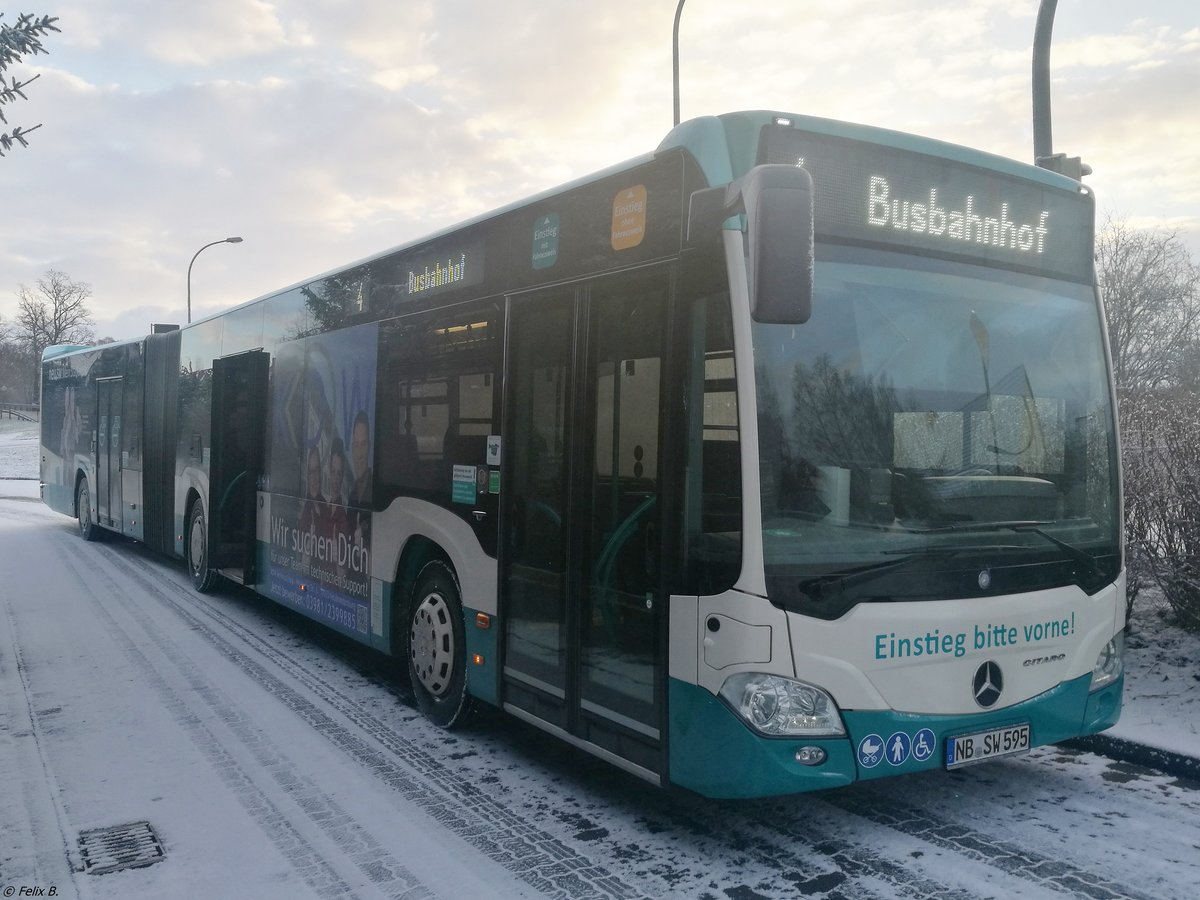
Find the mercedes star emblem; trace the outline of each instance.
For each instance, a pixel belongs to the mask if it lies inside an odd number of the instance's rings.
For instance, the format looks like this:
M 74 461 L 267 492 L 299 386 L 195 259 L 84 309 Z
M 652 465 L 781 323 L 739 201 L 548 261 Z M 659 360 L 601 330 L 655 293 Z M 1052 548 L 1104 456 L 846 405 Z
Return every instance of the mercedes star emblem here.
M 1003 685 L 1003 678 L 1000 668 L 996 662 L 990 660 L 980 665 L 974 674 L 973 683 L 973 693 L 976 703 L 982 708 L 991 708 L 997 701 L 1002 691 Z

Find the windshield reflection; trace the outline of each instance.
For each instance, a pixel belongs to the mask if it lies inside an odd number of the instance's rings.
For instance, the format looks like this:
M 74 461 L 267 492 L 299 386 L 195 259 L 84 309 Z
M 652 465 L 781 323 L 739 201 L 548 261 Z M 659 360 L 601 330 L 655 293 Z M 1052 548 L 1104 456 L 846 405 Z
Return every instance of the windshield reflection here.
M 768 576 L 799 576 L 822 583 L 865 569 L 879 575 L 850 581 L 870 585 L 871 596 L 911 596 L 895 553 L 930 556 L 917 569 L 923 578 L 946 568 L 1054 563 L 1064 571 L 1025 575 L 1077 582 L 1114 577 L 1119 563 L 1113 420 L 1097 310 L 1088 287 L 1007 275 L 994 281 L 994 271 L 936 262 L 924 271 L 823 261 L 818 267 L 813 317 L 804 326 L 754 325 L 765 561 Z

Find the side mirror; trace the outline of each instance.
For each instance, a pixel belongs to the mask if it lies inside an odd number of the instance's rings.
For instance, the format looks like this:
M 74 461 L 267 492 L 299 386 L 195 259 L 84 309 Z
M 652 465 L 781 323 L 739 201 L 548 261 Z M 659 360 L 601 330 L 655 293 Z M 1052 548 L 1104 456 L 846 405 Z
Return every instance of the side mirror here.
M 726 187 L 699 191 L 692 195 L 688 228 L 689 243 L 733 214 L 744 213 L 750 308 L 755 320 L 766 323 L 801 324 L 810 318 L 813 286 L 814 245 L 813 185 L 810 174 L 803 168 L 787 165 L 760 165 Z

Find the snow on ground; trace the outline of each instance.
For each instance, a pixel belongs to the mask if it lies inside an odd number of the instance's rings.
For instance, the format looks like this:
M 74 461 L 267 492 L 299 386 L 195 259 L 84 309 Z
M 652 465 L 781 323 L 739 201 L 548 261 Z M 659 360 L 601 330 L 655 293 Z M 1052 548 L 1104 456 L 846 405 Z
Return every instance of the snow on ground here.
M 111 546 L 81 543 L 70 520 L 37 504 L 36 430 L 0 427 L 0 890 L 56 886 L 58 896 L 95 898 L 244 897 L 266 900 L 312 897 L 669 897 L 748 900 L 805 895 L 833 898 L 1000 897 L 1190 898 L 1200 875 L 1200 793 L 1192 783 L 1069 748 L 1044 747 L 1025 757 L 952 772 L 932 772 L 808 796 L 752 803 L 726 803 L 662 794 L 509 718 L 452 736 L 432 727 L 351 649 L 331 649 L 321 630 L 243 591 L 199 597 L 180 568 L 127 542 Z M 1158 596 L 1141 596 L 1129 630 L 1125 711 L 1114 735 L 1200 758 L 1196 693 L 1200 638 L 1169 624 Z M 167 848 L 163 863 L 98 877 L 84 874 L 76 836 L 85 829 L 150 820 Z
M 473 850 L 467 840 L 438 826 L 435 806 L 424 807 L 403 792 L 378 789 L 388 759 L 364 746 L 328 702 L 319 707 L 282 673 L 193 611 L 202 600 L 192 592 L 185 573 L 129 544 L 116 548 L 80 542 L 71 521 L 36 504 L 9 502 L 0 514 L 0 543 L 19 552 L 0 561 L 0 891 L 55 887 L 58 896 L 98 898 L 255 898 L 259 900 L 348 897 L 495 898 L 538 896 L 501 864 Z M 88 831 L 149 820 L 167 853 L 160 864 L 93 877 L 77 839 Z

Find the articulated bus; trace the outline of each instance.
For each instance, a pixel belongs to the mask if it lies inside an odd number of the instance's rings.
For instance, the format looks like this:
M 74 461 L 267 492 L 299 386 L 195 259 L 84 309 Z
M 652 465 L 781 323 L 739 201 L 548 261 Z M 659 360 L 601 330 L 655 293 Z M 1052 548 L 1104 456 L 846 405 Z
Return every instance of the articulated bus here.
M 184 560 L 198 590 L 234 581 L 398 660 L 425 716 L 443 728 L 460 724 L 474 703 L 490 704 L 655 784 L 722 798 L 779 795 L 1008 756 L 1110 727 L 1121 712 L 1125 596 L 1118 450 L 1111 377 L 1093 263 L 1094 197 L 1075 178 L 915 135 L 761 110 L 696 119 L 676 127 L 652 154 L 184 327 L 101 348 L 50 348 L 43 360 L 42 498 L 51 508 L 76 517 L 85 540 L 112 531 Z

